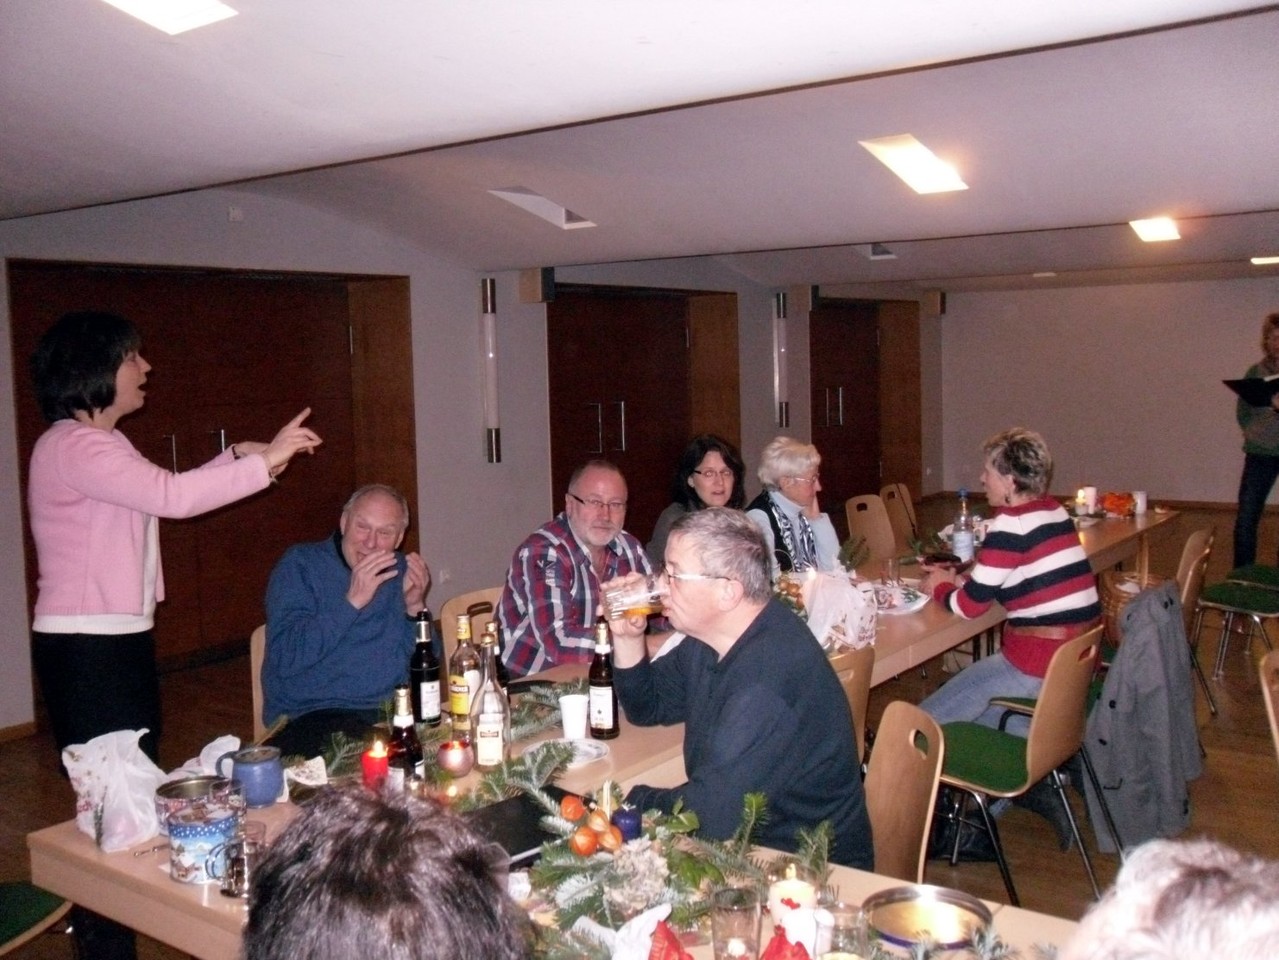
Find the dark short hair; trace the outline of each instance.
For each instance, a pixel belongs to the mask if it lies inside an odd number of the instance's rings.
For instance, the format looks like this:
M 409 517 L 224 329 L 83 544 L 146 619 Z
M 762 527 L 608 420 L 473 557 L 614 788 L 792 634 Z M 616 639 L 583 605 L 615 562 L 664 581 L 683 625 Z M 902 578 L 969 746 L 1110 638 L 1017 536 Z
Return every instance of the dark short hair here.
M 407 796 L 378 795 L 357 784 L 325 789 L 293 819 L 269 849 L 252 879 L 248 919 L 243 938 L 245 960 L 348 960 L 359 957 L 410 960 L 524 960 L 532 953 L 532 923 L 505 891 L 507 857 L 501 848 L 484 840 L 469 825 L 435 801 Z
M 48 422 L 74 417 L 77 411 L 91 413 L 109 407 L 115 400 L 115 380 L 117 372 L 127 356 L 139 349 L 141 340 L 136 328 L 126 319 L 116 314 L 94 311 L 82 311 L 64 314 L 41 338 L 30 359 L 32 376 L 42 414 Z
M 732 493 L 725 506 L 740 510 L 745 501 L 744 492 L 744 463 L 736 448 L 729 442 L 713 434 L 702 434 L 693 438 L 680 456 L 672 488 L 672 500 L 689 511 L 706 507 L 688 481 L 708 453 L 717 451 L 734 476 Z

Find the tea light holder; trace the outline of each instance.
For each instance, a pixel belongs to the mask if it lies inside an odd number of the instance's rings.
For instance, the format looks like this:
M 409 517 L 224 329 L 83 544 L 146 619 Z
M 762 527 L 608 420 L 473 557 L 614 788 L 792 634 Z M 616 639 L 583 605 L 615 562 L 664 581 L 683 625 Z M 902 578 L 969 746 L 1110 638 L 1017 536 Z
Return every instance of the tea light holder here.
M 769 910 L 773 925 L 780 924 L 782 915 L 789 910 L 804 909 L 814 909 L 817 904 L 817 887 L 810 871 L 796 864 L 787 864 L 769 886 L 768 903 Z
M 460 740 L 450 740 L 442 743 L 438 749 L 437 758 L 439 766 L 452 777 L 459 778 L 467 775 L 471 770 L 474 764 L 474 754 L 470 744 Z
M 374 790 L 379 789 L 388 775 L 389 769 L 389 759 L 386 746 L 379 740 L 375 740 L 373 746 L 362 754 L 361 761 L 363 782 L 366 787 Z

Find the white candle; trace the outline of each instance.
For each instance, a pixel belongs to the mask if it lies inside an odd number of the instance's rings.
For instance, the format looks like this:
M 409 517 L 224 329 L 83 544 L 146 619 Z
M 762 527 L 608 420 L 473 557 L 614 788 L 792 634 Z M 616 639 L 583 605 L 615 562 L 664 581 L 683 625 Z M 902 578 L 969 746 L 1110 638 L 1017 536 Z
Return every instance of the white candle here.
M 795 909 L 814 909 L 817 901 L 817 891 L 814 885 L 804 880 L 796 878 L 784 878 L 774 882 L 769 888 L 769 911 L 776 925 L 784 911 Z

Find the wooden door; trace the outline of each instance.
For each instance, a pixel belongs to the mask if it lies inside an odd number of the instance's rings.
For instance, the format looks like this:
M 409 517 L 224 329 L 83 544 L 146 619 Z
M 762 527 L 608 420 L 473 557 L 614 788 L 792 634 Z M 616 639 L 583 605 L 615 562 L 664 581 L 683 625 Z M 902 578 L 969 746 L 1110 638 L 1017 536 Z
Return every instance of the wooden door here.
M 559 288 L 547 311 L 552 467 L 552 512 L 561 512 L 569 478 L 578 465 L 595 458 L 615 462 L 627 479 L 629 504 L 625 528 L 646 541 L 659 514 L 670 502 L 670 487 L 677 460 L 689 438 L 689 364 L 687 324 L 687 298 L 685 294 L 647 291 Z
M 880 396 L 877 305 L 870 303 L 818 298 L 810 314 L 810 345 L 812 440 L 821 455 L 821 507 L 829 513 L 842 540 L 848 535 L 843 503 L 852 496 L 878 492 L 880 484 Z
M 264 618 L 263 597 L 270 570 L 289 544 L 322 538 L 335 527 L 340 507 L 356 484 L 353 452 L 352 382 L 345 281 L 338 279 L 21 262 L 9 264 L 15 367 L 26 361 L 43 331 L 63 313 L 77 309 L 103 309 L 127 316 L 142 334 L 142 354 L 152 365 L 146 406 L 120 426 L 144 456 L 169 469 L 186 470 L 209 460 L 226 444 L 245 439 L 265 440 L 306 404 L 314 408 L 310 422 L 326 441 L 317 456 L 297 458 L 271 490 L 199 518 L 160 521 L 167 597 L 156 612 L 157 653 L 163 662 L 187 658 L 201 651 L 240 643 Z M 46 426 L 37 409 L 29 377 L 17 375 L 14 382 L 23 487 L 32 446 Z M 25 529 L 30 597 L 34 603 L 35 556 L 28 525 Z

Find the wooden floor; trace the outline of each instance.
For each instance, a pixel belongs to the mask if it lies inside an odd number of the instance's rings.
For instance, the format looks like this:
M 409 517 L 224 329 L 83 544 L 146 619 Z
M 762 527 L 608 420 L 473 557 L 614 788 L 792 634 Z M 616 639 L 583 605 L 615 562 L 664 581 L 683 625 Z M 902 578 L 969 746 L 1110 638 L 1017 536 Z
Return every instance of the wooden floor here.
M 1276 819 L 1279 771 L 1262 706 L 1255 663 L 1258 649 L 1246 653 L 1238 641 L 1232 645 L 1224 679 L 1213 684 L 1222 715 L 1212 719 L 1198 693 L 1198 720 L 1207 757 L 1205 774 L 1192 786 L 1193 818 L 1189 835 L 1206 835 L 1272 858 L 1279 858 L 1279 831 Z M 246 738 L 252 732 L 247 655 L 223 662 L 168 674 L 161 679 L 166 722 L 161 742 L 163 767 L 171 769 L 194 755 L 214 737 L 230 732 Z M 42 734 L 0 745 L 0 872 L 0 880 L 29 878 L 25 833 L 67 819 L 74 813 L 72 791 L 61 775 L 50 736 Z M 1076 919 L 1092 897 L 1078 852 L 1059 853 L 1046 821 L 1015 807 L 1000 822 L 1023 906 Z M 972 864 L 951 868 L 943 863 L 931 863 L 927 880 L 1000 901 L 1005 895 L 995 864 Z M 924 679 L 917 671 L 874 689 L 871 704 L 871 725 L 894 698 L 917 702 L 945 678 L 935 660 Z M 43 937 L 14 955 L 25 960 L 70 958 L 71 950 L 64 937 Z M 1117 868 L 1117 857 L 1096 854 L 1089 826 L 1082 827 L 1101 879 L 1108 883 Z M 142 938 L 139 955 L 147 960 L 175 960 L 177 951 Z M 1206 638 L 1206 659 L 1216 650 L 1216 633 Z M 1083 804 L 1074 796 L 1076 811 L 1082 815 Z

